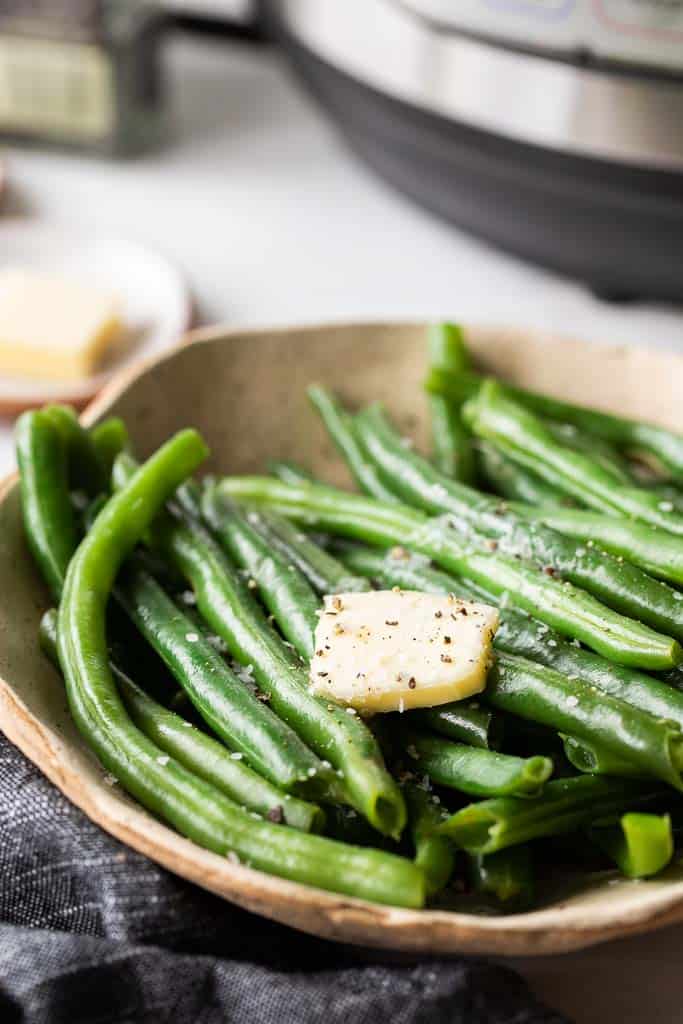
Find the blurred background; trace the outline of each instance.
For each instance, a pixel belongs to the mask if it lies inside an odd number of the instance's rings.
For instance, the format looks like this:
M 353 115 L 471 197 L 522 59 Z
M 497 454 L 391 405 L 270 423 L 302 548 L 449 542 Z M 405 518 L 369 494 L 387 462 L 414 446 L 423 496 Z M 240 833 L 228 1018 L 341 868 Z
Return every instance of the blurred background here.
M 191 325 L 222 321 L 231 325 L 300 322 L 329 319 L 438 318 L 516 324 L 607 342 L 683 347 L 683 0 L 246 0 L 0 0 L 0 473 L 12 468 L 11 420 L 20 409 L 52 398 L 84 405 L 114 370 L 175 343 Z

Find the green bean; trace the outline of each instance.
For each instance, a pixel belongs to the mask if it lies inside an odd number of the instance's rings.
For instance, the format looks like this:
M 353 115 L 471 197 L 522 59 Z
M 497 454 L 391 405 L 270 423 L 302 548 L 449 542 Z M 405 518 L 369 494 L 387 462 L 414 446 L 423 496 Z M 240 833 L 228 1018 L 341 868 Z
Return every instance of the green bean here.
M 683 584 L 683 546 L 679 538 L 657 528 L 623 518 L 616 518 L 596 511 L 543 505 L 535 509 L 514 503 L 512 507 L 518 515 L 541 522 L 559 532 L 591 545 L 598 544 L 615 555 L 629 560 L 654 576 L 678 585 Z
M 449 401 L 433 395 L 430 399 L 430 414 L 433 455 L 434 462 L 438 469 L 450 478 L 467 482 L 474 478 L 474 459 L 470 436 L 463 426 L 459 411 Z
M 325 782 L 317 777 L 321 765 L 315 755 L 303 744 L 294 731 L 281 721 L 231 669 L 195 623 L 174 604 L 155 580 L 144 570 L 132 566 L 125 570 L 115 592 L 132 621 L 161 658 L 186 693 L 197 711 L 215 733 L 232 749 L 243 753 L 252 768 L 282 789 L 311 795 L 325 792 Z
M 663 791 L 651 783 L 594 776 L 581 776 L 548 782 L 542 795 L 533 800 L 522 800 L 512 797 L 500 797 L 468 805 L 455 813 L 438 828 L 438 832 L 447 836 L 459 847 L 474 855 L 487 855 L 540 837 L 567 834 L 608 816 L 621 813 L 661 798 Z
M 591 742 L 568 735 L 562 735 L 564 753 L 569 763 L 582 773 L 596 775 L 609 775 L 623 777 L 645 778 L 651 777 L 649 772 L 644 771 L 642 767 L 615 754 L 598 742 Z
M 647 451 L 669 469 L 675 478 L 683 481 L 683 436 L 652 424 L 644 423 L 589 408 L 579 406 L 506 384 L 506 390 L 510 396 L 538 415 L 551 419 L 573 424 L 589 434 L 593 434 L 623 449 L 633 452 Z M 452 373 L 441 368 L 430 370 L 426 384 L 428 390 L 461 402 L 476 395 L 483 379 L 475 373 Z
M 570 680 L 553 669 L 530 662 L 516 656 L 504 654 L 498 657 L 496 665 L 490 670 L 482 699 L 499 710 L 528 719 L 588 742 L 599 744 L 618 758 L 631 763 L 646 775 L 657 777 L 683 792 L 683 735 L 677 724 L 664 720 L 659 720 L 578 680 Z
M 303 481 L 313 481 L 313 477 L 311 473 L 298 464 L 291 461 L 279 460 L 269 460 L 267 470 L 283 482 L 288 483 L 297 484 Z
M 611 475 L 589 456 L 566 448 L 558 444 L 540 420 L 521 405 L 511 400 L 496 381 L 486 380 L 475 398 L 470 399 L 463 408 L 463 415 L 470 428 L 477 434 L 491 441 L 517 462 L 536 473 L 565 493 L 600 511 L 645 522 L 678 536 L 683 536 L 683 517 L 676 512 L 672 502 L 662 501 L 659 497 L 636 486 L 618 486 Z
M 119 692 L 134 723 L 152 742 L 196 775 L 210 783 L 241 806 L 273 820 L 304 831 L 322 831 L 326 819 L 321 809 L 315 805 L 296 798 L 279 790 L 241 762 L 239 754 L 232 754 L 220 743 L 198 729 L 190 722 L 159 704 L 139 687 L 111 660 L 110 668 Z M 41 648 L 59 669 L 57 650 L 57 611 L 51 608 L 43 617 L 40 628 Z
M 475 474 L 474 456 L 470 437 L 462 422 L 459 408 L 453 403 L 439 395 L 429 395 L 429 401 L 434 459 L 438 468 L 446 475 L 462 481 L 472 481 Z M 456 325 L 447 323 L 431 326 L 429 334 L 430 365 L 442 366 L 455 372 L 469 367 L 469 359 L 461 329 Z
M 245 570 L 258 586 L 260 597 L 278 624 L 283 634 L 302 658 L 310 662 L 315 650 L 315 634 L 320 606 L 318 596 L 298 569 L 284 560 L 252 525 L 252 518 L 258 520 L 258 513 L 243 515 L 239 507 L 213 497 L 205 503 L 206 519 L 214 534 L 226 551 L 241 569 Z
M 307 672 L 267 623 L 260 609 L 221 549 L 198 524 L 188 525 L 170 515 L 158 516 L 152 531 L 152 543 L 190 583 L 195 593 L 199 611 L 212 630 L 224 640 L 233 657 L 243 665 L 252 665 L 255 680 L 275 712 L 321 757 L 342 775 L 348 798 L 379 832 L 398 837 L 405 825 L 405 808 L 398 788 L 387 772 L 377 744 L 371 732 L 358 717 L 309 693 Z M 208 507 L 213 498 L 211 489 L 204 494 L 204 504 Z
M 358 436 L 386 483 L 401 498 L 432 514 L 449 514 L 453 525 L 476 550 L 485 550 L 493 544 L 499 553 L 529 560 L 551 574 L 555 572 L 587 591 L 612 608 L 679 640 L 683 640 L 683 605 L 678 601 L 676 592 L 662 582 L 654 579 L 632 564 L 593 547 L 578 547 L 573 541 L 537 522 L 528 522 L 500 502 L 455 481 L 450 480 L 413 452 L 407 451 L 388 423 L 379 407 L 373 406 L 360 413 L 355 420 Z
M 249 511 L 249 521 L 253 527 L 272 548 L 298 569 L 319 594 L 335 594 L 366 591 L 372 588 L 363 576 L 351 575 L 344 565 L 312 540 L 297 526 L 285 518 L 263 509 Z
M 503 719 L 489 708 L 483 707 L 476 701 L 457 701 L 449 704 L 409 712 L 409 720 L 449 738 L 476 748 L 487 750 L 497 750 L 501 747 L 504 728 Z
M 329 434 L 343 455 L 354 478 L 362 489 L 376 498 L 389 504 L 396 502 L 394 494 L 383 482 L 375 467 L 367 457 L 355 434 L 352 418 L 328 391 L 318 386 L 308 387 L 308 396 L 321 418 Z
M 534 898 L 534 877 L 530 848 L 524 844 L 503 849 L 498 852 L 485 855 L 475 855 L 468 857 L 468 863 L 470 883 L 475 892 L 492 896 L 501 903 L 514 904 L 519 907 L 531 905 Z
M 543 425 L 558 443 L 579 453 L 587 454 L 598 463 L 605 472 L 609 473 L 617 485 L 630 486 L 634 481 L 632 474 L 628 471 L 627 464 L 620 456 L 617 450 L 610 443 L 580 431 L 574 424 L 549 420 L 544 420 Z
M 589 830 L 590 839 L 616 863 L 620 871 L 629 878 L 641 878 L 650 877 L 657 874 L 671 861 L 674 849 L 670 815 L 631 812 L 623 815 L 617 827 L 595 827 Z
M 117 693 L 109 668 L 104 622 L 106 604 L 117 570 L 176 488 L 192 473 L 207 450 L 195 432 L 185 431 L 163 446 L 106 505 L 71 560 L 59 613 L 58 632 L 59 656 L 75 721 L 104 764 L 142 804 L 201 845 L 222 855 L 230 852 L 255 867 L 285 878 L 380 902 L 415 907 L 424 903 L 424 875 L 412 862 L 383 852 L 359 849 L 254 819 L 208 783 L 196 777 L 143 735 L 130 721 Z
M 403 747 L 418 770 L 426 772 L 434 782 L 470 795 L 484 797 L 512 795 L 523 797 L 533 797 L 542 792 L 543 786 L 552 773 L 553 765 L 550 759 L 542 757 L 519 758 L 454 742 L 409 729 L 399 729 Z
M 427 895 L 432 896 L 441 891 L 448 883 L 453 873 L 455 862 L 455 853 L 452 843 L 443 836 L 435 834 L 434 829 L 444 821 L 444 813 L 425 790 L 411 782 L 405 782 L 403 789 L 408 810 L 411 835 L 415 851 L 415 862 L 422 870 L 425 876 Z
M 614 663 L 565 641 L 560 634 L 550 629 L 544 624 L 508 607 L 501 607 L 499 627 L 494 639 L 494 647 L 498 650 L 549 666 L 571 679 L 577 678 L 657 718 L 673 720 L 683 729 L 683 695 L 666 682 Z M 343 550 L 344 559 L 351 569 L 379 580 L 385 585 L 440 594 L 456 591 L 459 597 L 495 604 L 495 598 L 483 588 L 431 568 L 419 556 L 412 556 L 404 549 L 386 553 L 348 544 Z M 458 711 L 460 704 L 456 703 L 432 711 L 439 714 Z
M 19 417 L 15 429 L 16 452 L 19 467 L 23 525 L 28 545 L 54 599 L 59 599 L 70 560 L 78 544 L 78 532 L 74 513 L 69 494 L 67 455 L 61 435 L 48 417 L 41 411 L 30 411 Z
M 42 410 L 44 414 L 52 423 L 61 436 L 67 453 L 70 483 L 73 488 L 82 490 L 91 498 L 107 488 L 107 479 L 103 462 L 89 432 L 79 423 L 77 415 L 71 407 L 63 405 L 49 405 Z
M 96 451 L 102 467 L 105 482 L 109 480 L 115 458 L 122 452 L 127 451 L 130 446 L 130 439 L 124 421 L 118 417 L 110 417 L 93 426 L 89 432 L 92 443 Z
M 173 502 L 183 513 L 195 519 L 201 519 L 201 499 L 202 493 L 200 485 L 194 479 L 188 479 L 176 490 L 173 496 Z M 129 450 L 123 450 L 115 458 L 111 468 L 110 479 L 113 490 L 120 490 L 131 477 L 138 468 L 138 463 Z
M 372 499 L 315 484 L 285 485 L 268 477 L 234 477 L 222 479 L 216 486 L 221 494 L 250 505 L 264 505 L 300 522 L 382 547 L 405 545 L 430 558 L 448 570 L 472 580 L 496 594 L 507 593 L 510 602 L 533 614 L 565 635 L 578 639 L 618 663 L 657 670 L 679 664 L 683 655 L 677 642 L 607 608 L 585 592 L 530 568 L 513 558 L 491 553 L 471 552 L 457 539 L 452 528 L 442 519 L 430 519 L 420 512 L 403 505 L 390 506 Z
M 470 355 L 466 345 L 464 332 L 461 326 L 451 322 L 441 322 L 430 326 L 428 334 L 429 363 L 432 368 L 441 368 L 453 373 L 471 370 L 471 365 Z
M 494 445 L 479 439 L 474 450 L 477 456 L 477 465 L 480 474 L 490 489 L 502 497 L 531 506 L 546 506 L 552 511 L 555 505 L 573 504 L 572 500 L 540 477 L 518 465 L 498 450 Z

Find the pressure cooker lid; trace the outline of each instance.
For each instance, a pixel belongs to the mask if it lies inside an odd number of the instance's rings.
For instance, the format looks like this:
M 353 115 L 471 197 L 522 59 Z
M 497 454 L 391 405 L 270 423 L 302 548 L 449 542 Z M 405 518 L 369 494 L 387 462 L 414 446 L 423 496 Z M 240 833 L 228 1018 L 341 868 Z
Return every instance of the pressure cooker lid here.
M 364 84 L 395 99 L 484 132 L 557 151 L 648 168 L 659 168 L 683 173 L 683 42 L 675 55 L 682 68 L 680 75 L 667 71 L 654 74 L 635 64 L 629 73 L 554 58 L 549 49 L 536 53 L 454 29 L 469 14 L 485 11 L 499 34 L 517 12 L 520 24 L 533 24 L 532 11 L 560 9 L 560 0 L 513 0 L 487 0 L 379 0 L 278 0 L 271 8 L 286 32 L 316 56 Z M 587 10 L 615 0 L 561 0 L 562 8 Z M 683 0 L 658 0 L 672 8 L 683 29 Z M 657 0 L 618 0 L 634 7 L 647 7 Z M 431 20 L 440 9 L 442 18 L 451 11 L 447 24 Z M 675 47 L 661 48 L 671 61 Z M 539 45 L 540 34 L 528 36 Z M 671 34 L 675 23 L 671 14 Z
M 556 54 L 571 59 L 606 61 L 626 65 L 640 65 L 668 72 L 683 72 L 683 0 L 456 0 L 397 0 L 408 10 L 445 30 L 468 32 L 493 41 Z

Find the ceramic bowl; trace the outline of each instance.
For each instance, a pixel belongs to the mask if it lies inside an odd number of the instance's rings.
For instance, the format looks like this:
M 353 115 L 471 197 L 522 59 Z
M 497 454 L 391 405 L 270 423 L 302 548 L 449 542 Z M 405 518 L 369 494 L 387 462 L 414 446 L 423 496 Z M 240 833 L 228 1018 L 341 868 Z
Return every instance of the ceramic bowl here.
M 40 656 L 36 628 L 49 599 L 32 563 L 22 535 L 17 481 L 13 476 L 0 488 L 0 725 L 5 733 L 71 800 L 104 829 L 172 871 L 248 909 L 318 935 L 354 943 L 422 953 L 482 952 L 510 955 L 558 953 L 683 920 L 683 871 L 675 865 L 654 881 L 610 880 L 528 913 L 497 917 L 429 910 L 417 912 L 379 906 L 271 877 L 201 849 L 149 815 L 117 787 L 104 784 L 105 774 L 80 737 L 68 715 L 64 693 L 53 668 Z M 113 412 L 125 418 L 140 457 L 148 454 L 176 429 L 192 424 L 201 430 L 212 448 L 208 471 L 241 472 L 262 471 L 268 458 L 300 459 L 331 482 L 348 485 L 348 478 L 305 399 L 305 385 L 316 380 L 332 386 L 350 401 L 382 399 L 399 422 L 425 443 L 427 410 L 420 384 L 425 370 L 425 326 L 421 324 L 352 324 L 240 331 L 215 328 L 195 333 L 188 344 L 117 377 L 85 415 L 89 424 Z M 527 332 L 471 327 L 467 338 L 481 366 L 518 383 L 680 429 L 683 358 L 636 349 L 602 347 Z

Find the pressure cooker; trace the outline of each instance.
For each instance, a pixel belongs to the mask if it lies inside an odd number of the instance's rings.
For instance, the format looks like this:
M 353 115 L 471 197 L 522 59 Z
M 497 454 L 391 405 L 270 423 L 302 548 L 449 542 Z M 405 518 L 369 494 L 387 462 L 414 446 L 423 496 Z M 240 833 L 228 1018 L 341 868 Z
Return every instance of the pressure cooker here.
M 282 46 L 299 76 L 341 129 L 352 148 L 388 182 L 435 213 L 515 254 L 586 281 L 597 291 L 614 298 L 683 299 L 683 0 L 263 0 L 257 11 L 268 36 Z

